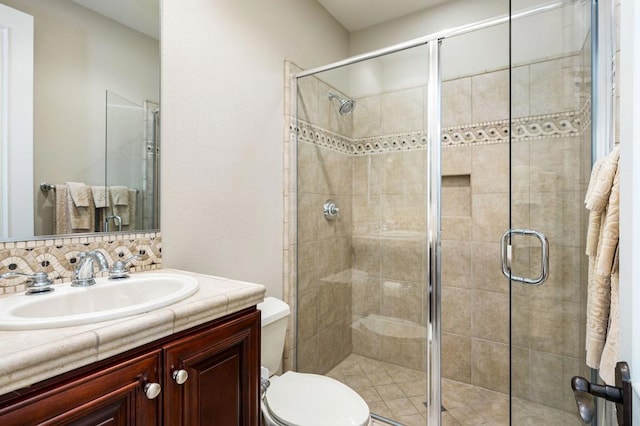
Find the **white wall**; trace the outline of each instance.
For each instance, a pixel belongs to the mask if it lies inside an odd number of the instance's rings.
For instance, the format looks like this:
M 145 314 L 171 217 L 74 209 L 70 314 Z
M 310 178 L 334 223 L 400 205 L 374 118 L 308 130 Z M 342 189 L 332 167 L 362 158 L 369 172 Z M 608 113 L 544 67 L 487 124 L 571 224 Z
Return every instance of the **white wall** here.
M 163 265 L 265 284 L 270 295 L 282 296 L 283 268 L 283 123 L 284 59 L 289 58 L 305 69 L 344 58 L 348 52 L 348 33 L 314 0 L 271 0 L 267 2 L 251 0 L 192 0 L 182 2 L 164 1 L 162 13 L 162 189 L 161 200 L 163 244 Z
M 634 424 L 640 424 L 640 354 L 640 290 L 638 286 L 640 279 L 640 265 L 637 260 L 640 255 L 640 225 L 638 221 L 640 210 L 640 170 L 637 166 L 640 162 L 640 125 L 637 120 L 640 113 L 640 84 L 637 79 L 640 68 L 640 28 L 637 24 L 640 20 L 640 4 L 634 0 L 623 0 L 618 8 L 620 15 L 620 82 L 621 88 L 620 109 L 621 167 L 620 186 L 620 359 L 629 362 L 635 391 L 633 399 L 634 409 Z
M 417 13 L 350 33 L 350 55 L 355 55 L 460 26 L 498 17 L 508 14 L 508 2 L 504 0 L 454 0 Z M 585 13 L 590 8 L 575 4 L 540 14 L 514 21 L 512 30 L 513 64 L 520 64 L 566 54 L 580 50 L 587 34 L 586 30 Z M 456 77 L 472 75 L 508 66 L 509 38 L 509 27 L 505 24 L 444 40 L 441 53 L 443 79 L 448 80 Z M 356 97 L 367 93 L 362 87 L 363 77 L 367 75 L 366 66 L 377 66 L 374 62 L 359 64 L 352 79 Z M 550 3 L 546 0 L 513 0 L 513 13 L 540 5 Z M 405 86 L 398 78 L 398 72 L 391 72 L 392 82 L 376 82 L 384 90 L 397 90 Z M 425 62 L 423 52 L 414 52 L 415 63 Z M 411 72 L 403 62 L 398 66 L 407 77 Z M 423 75 L 423 65 L 415 68 L 415 75 Z M 405 53 L 405 57 L 412 55 L 410 51 Z M 417 80 L 414 75 L 407 80 Z

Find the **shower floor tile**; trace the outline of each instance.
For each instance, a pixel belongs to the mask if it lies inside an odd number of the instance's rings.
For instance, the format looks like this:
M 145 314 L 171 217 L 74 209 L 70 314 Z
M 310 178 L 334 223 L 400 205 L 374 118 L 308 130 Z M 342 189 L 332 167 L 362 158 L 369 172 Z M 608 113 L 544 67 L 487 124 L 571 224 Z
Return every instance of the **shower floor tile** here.
M 327 375 L 346 384 L 358 392 L 369 405 L 371 412 L 407 426 L 423 426 L 427 425 L 425 401 L 427 385 L 424 372 L 410 369 L 352 354 L 330 371 Z M 442 426 L 473 426 L 478 425 L 509 426 L 509 399 L 508 395 L 448 379 L 442 379 L 442 399 L 443 405 Z M 577 426 L 582 424 L 577 415 L 526 401 L 515 399 L 513 408 L 514 418 L 513 425 Z M 384 422 L 374 420 L 372 426 L 386 426 Z

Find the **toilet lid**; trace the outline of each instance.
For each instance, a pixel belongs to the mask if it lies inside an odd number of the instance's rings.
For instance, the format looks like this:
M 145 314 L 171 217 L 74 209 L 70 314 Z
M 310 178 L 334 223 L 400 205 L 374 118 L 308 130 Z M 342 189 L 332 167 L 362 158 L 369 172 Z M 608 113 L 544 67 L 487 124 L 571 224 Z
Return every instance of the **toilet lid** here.
M 333 379 L 318 375 L 293 372 L 289 371 L 277 379 L 272 381 L 266 393 L 266 400 L 269 411 L 279 421 L 290 426 L 362 426 L 367 425 L 370 417 L 369 409 L 366 403 L 355 391 L 343 384 Z

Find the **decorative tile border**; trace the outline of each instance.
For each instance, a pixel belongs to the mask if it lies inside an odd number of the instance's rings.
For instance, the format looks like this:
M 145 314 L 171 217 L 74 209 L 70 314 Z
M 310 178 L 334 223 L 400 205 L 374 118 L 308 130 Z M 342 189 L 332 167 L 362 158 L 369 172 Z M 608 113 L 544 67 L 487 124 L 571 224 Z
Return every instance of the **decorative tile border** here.
M 71 278 L 77 253 L 83 251 L 100 250 L 106 257 L 110 265 L 117 260 L 123 260 L 135 255 L 143 255 L 140 259 L 131 260 L 132 271 L 137 271 L 158 269 L 162 267 L 161 251 L 162 247 L 160 231 L 150 233 L 114 234 L 55 238 L 26 241 L 0 243 L 0 274 L 12 271 L 30 274 L 41 271 L 46 272 L 55 283 L 67 282 Z M 0 280 L 0 295 L 25 291 L 25 277 L 15 277 Z
M 311 143 L 339 152 L 347 154 L 351 154 L 353 151 L 353 141 L 348 138 L 318 127 L 302 120 L 298 121 L 298 126 L 296 129 L 296 121 L 294 117 L 290 125 L 290 134 L 295 137 L 296 130 L 300 141 Z
M 426 149 L 427 143 L 427 133 L 423 131 L 356 139 L 352 139 L 333 133 L 304 121 L 300 120 L 296 129 L 296 119 L 292 117 L 289 128 L 291 137 L 295 138 L 296 130 L 300 141 L 310 143 L 346 154 L 357 155 L 382 154 L 390 152 L 420 150 Z M 590 102 L 586 101 L 580 110 L 574 111 L 518 118 L 511 120 L 514 137 L 514 142 L 564 137 L 579 136 L 590 123 Z M 509 126 L 509 119 L 495 121 L 442 128 L 442 148 L 451 148 L 474 145 L 507 143 L 510 137 Z

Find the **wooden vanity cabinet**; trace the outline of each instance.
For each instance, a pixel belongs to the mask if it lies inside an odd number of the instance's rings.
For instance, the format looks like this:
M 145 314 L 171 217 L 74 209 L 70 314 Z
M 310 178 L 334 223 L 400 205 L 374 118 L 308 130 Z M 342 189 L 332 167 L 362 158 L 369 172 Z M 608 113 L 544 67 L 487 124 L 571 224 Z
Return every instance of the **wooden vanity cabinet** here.
M 260 314 L 257 310 L 254 314 L 241 317 L 227 323 L 222 327 L 214 328 L 179 340 L 164 346 L 165 360 L 165 420 L 167 425 L 178 426 L 212 425 L 221 426 L 257 426 L 259 413 L 259 375 L 260 361 L 259 357 L 260 333 Z M 188 379 L 180 386 L 174 379 L 174 374 L 182 369 L 188 373 Z
M 144 390 L 147 383 L 160 383 L 161 351 L 157 350 L 111 366 L 100 371 L 69 380 L 63 384 L 49 386 L 46 390 L 41 391 L 7 407 L 0 408 L 0 423 L 4 426 L 47 425 L 71 425 L 75 426 L 88 425 L 154 425 L 161 424 L 161 406 L 158 402 L 160 398 L 153 400 L 146 397 Z
M 252 308 L 174 335 L 114 357 L 112 361 L 106 360 L 16 392 L 11 396 L 6 395 L 0 398 L 0 426 L 49 425 L 95 426 L 146 425 L 258 426 L 259 419 L 260 312 Z M 145 392 L 146 384 L 156 383 L 161 386 L 161 392 L 155 399 L 149 399 Z M 185 370 L 189 377 L 180 385 L 174 378 L 174 371 Z

